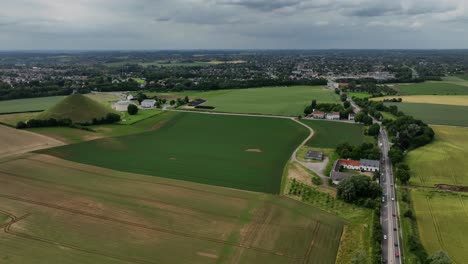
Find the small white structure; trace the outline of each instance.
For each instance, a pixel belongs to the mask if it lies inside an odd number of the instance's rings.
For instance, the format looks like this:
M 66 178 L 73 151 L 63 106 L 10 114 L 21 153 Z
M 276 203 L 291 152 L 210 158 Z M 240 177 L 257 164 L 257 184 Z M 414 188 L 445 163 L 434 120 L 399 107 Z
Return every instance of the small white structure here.
M 128 102 L 129 101 L 130 101 L 134 99 L 133 95 L 129 94 L 129 96 L 128 94 L 126 98 Z
M 350 113 L 348 116 L 348 120 L 352 121 L 355 120 L 355 114 L 354 113 Z
M 142 101 L 141 104 L 140 104 L 142 108 L 153 108 L 155 106 L 156 102 L 156 100 L 152 99 L 146 99 Z
M 120 112 L 126 112 L 128 108 L 128 105 L 132 103 L 131 102 L 126 100 L 123 100 L 115 102 L 112 106 L 113 109 Z
M 360 162 L 360 169 L 364 171 L 377 172 L 380 170 L 380 164 L 379 160 L 375 160 L 361 159 Z
M 326 119 L 331 120 L 340 120 L 340 113 L 338 112 L 330 112 L 332 113 L 327 113 L 326 115 Z

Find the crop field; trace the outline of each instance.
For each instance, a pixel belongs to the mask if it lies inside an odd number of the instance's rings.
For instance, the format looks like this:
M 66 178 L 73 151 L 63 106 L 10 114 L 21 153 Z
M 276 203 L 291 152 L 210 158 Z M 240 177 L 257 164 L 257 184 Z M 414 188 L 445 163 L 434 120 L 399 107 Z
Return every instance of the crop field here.
M 9 127 L 0 124 L 0 158 L 1 158 L 26 152 L 50 147 L 62 145 L 63 143 L 57 140 L 27 131 L 19 130 Z
M 455 263 L 460 264 L 465 263 L 468 258 L 468 238 L 466 235 L 468 232 L 468 198 L 467 194 L 419 190 L 413 189 L 411 192 L 411 196 L 418 226 L 420 238 L 423 245 L 430 255 L 439 250 L 443 250 L 447 252 L 450 257 Z
M 307 145 L 318 148 L 334 148 L 340 144 L 345 142 L 349 143 L 353 145 L 358 145 L 364 142 L 364 135 L 363 126 L 359 124 L 339 122 L 320 120 L 311 120 L 301 119 L 302 122 L 310 127 L 314 130 L 314 135 Z
M 415 150 L 408 153 L 407 157 L 407 161 L 413 173 L 410 182 L 415 185 L 434 187 L 437 184 L 446 184 L 460 186 L 468 186 L 468 163 L 465 161 L 468 156 L 468 128 L 463 128 L 443 126 L 433 126 L 436 137 L 434 142 L 430 144 Z
M 64 96 L 55 96 L 51 97 L 44 97 L 34 98 L 20 99 L 12 100 L 0 101 L 0 113 L 12 113 L 25 112 L 42 111 L 47 109 L 54 105 L 66 97 Z
M 314 98 L 319 103 L 339 103 L 339 97 L 332 91 L 321 86 L 293 86 L 291 87 L 271 87 L 229 90 L 229 92 L 209 98 L 207 102 L 202 105 L 215 106 L 214 111 L 219 112 L 247 113 L 254 114 L 278 115 L 289 116 L 297 116 L 303 113 L 306 106 L 310 104 Z
M 428 82 L 413 84 L 403 84 L 395 85 L 402 95 L 468 95 L 468 86 L 458 84 L 451 82 L 438 82 L 432 81 L 434 82 Z
M 406 103 L 385 103 L 388 105 L 394 104 L 402 111 L 407 114 L 412 116 L 417 119 L 423 120 L 425 122 L 429 124 L 441 125 L 464 126 L 468 126 L 468 115 L 464 113 L 468 113 L 468 106 L 446 105 L 436 104 L 414 103 Z
M 401 98 L 404 103 L 423 103 L 432 104 L 453 105 L 468 106 L 468 95 L 454 95 L 456 96 L 448 95 L 415 95 L 411 96 L 390 96 L 373 98 L 369 100 L 376 101 L 383 101 L 384 99 Z
M 198 113 L 179 113 L 156 129 L 149 132 L 126 136 L 102 139 L 46 150 L 48 154 L 83 163 L 124 171 L 229 187 L 271 193 L 278 193 L 280 188 L 284 166 L 294 150 L 308 134 L 308 130 L 299 124 L 289 119 L 258 117 L 228 116 Z
M 2 228 L 0 234 L 0 258 L 3 262 L 15 264 L 26 263 L 172 263 L 293 263 L 334 264 L 345 222 L 333 215 L 286 197 L 244 191 L 116 171 L 72 162 L 41 154 L 26 154 L 3 162 L 0 167 L 0 224 Z
M 371 94 L 364 92 L 351 92 L 347 93 L 351 98 L 354 97 L 362 99 L 371 97 Z

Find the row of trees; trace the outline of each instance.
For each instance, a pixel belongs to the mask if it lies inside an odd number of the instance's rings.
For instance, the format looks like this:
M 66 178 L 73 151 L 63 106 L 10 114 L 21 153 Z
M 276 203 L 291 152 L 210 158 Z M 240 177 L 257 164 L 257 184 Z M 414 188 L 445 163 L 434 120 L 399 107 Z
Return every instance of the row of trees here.
M 16 128 L 21 129 L 29 128 L 46 127 L 76 127 L 92 125 L 105 124 L 109 124 L 119 122 L 121 118 L 119 114 L 112 113 L 108 113 L 105 117 L 99 119 L 94 117 L 90 122 L 82 123 L 75 123 L 70 119 L 57 119 L 53 118 L 47 119 L 31 119 L 25 122 L 21 121 L 17 123 Z
M 347 159 L 352 159 L 356 160 L 363 159 L 368 159 L 379 160 L 380 158 L 380 151 L 378 147 L 374 144 L 372 143 L 364 143 L 360 145 L 356 146 L 351 145 L 348 143 L 343 143 L 339 145 L 338 145 L 336 149 L 336 153 L 342 158 Z

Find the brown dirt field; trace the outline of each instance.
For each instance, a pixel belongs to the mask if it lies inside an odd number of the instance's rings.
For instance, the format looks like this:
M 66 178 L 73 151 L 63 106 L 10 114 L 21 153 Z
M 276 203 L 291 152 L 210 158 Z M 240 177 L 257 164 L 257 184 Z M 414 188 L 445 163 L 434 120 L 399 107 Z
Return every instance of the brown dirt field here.
M 16 155 L 36 150 L 58 146 L 65 144 L 60 141 L 41 135 L 33 133 L 28 131 L 20 130 L 5 126 L 0 125 L 0 158 Z
M 437 186 L 436 184 L 436 188 L 442 190 L 454 191 L 459 192 L 468 192 L 468 186 L 457 186 L 442 184 L 438 184 Z

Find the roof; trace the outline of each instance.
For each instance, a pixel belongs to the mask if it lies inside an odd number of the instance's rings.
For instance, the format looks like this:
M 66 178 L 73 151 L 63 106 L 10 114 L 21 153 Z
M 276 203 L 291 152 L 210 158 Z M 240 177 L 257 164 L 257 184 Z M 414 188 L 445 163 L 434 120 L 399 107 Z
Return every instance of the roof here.
M 356 166 L 360 166 L 361 164 L 361 162 L 360 161 L 352 160 L 347 160 L 341 159 L 340 161 L 339 159 L 339 164 L 341 165 Z
M 375 167 L 380 167 L 380 163 L 379 160 L 375 160 L 361 159 L 360 162 L 362 166 Z
M 323 152 L 318 151 L 308 150 L 306 154 L 306 158 L 315 158 L 313 157 L 321 159 L 323 158 Z
M 340 112 L 331 112 L 332 115 L 340 115 Z
M 126 105 L 130 103 L 131 102 L 124 100 L 120 100 L 122 101 L 117 101 L 116 104 L 119 105 Z
M 324 115 L 325 113 L 326 112 L 319 111 L 315 111 L 311 114 L 316 115 Z
M 156 102 L 156 100 L 152 99 L 146 99 L 141 102 L 143 104 L 144 103 L 148 103 L 155 104 Z
M 345 173 L 337 171 L 332 171 L 330 175 L 331 180 L 335 181 L 339 181 L 353 176 L 353 174 L 349 173 Z

